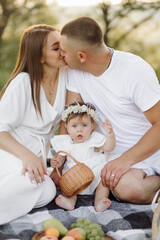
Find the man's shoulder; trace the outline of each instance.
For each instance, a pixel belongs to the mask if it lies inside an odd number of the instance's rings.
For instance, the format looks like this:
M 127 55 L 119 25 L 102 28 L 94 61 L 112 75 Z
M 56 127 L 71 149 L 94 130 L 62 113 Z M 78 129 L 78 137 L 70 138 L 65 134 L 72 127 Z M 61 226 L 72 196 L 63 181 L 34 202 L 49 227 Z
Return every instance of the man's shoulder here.
M 116 50 L 114 50 L 114 53 L 117 59 L 120 59 L 121 61 L 125 60 L 124 61 L 129 63 L 132 64 L 136 62 L 140 62 L 144 63 L 144 62 L 146 63 L 144 59 L 137 55 L 133 53 L 129 52 L 122 51 Z

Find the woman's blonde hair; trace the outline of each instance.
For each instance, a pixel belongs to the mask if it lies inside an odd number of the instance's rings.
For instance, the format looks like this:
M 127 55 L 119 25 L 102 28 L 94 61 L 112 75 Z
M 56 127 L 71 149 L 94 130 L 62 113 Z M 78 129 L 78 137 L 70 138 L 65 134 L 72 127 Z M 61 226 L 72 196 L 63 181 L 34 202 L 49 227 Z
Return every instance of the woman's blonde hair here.
M 43 50 L 42 52 L 44 45 L 45 45 L 48 34 L 52 31 L 56 31 L 56 30 L 53 26 L 42 24 L 38 24 L 40 25 L 35 25 L 31 26 L 24 31 L 21 37 L 19 51 L 17 62 L 15 68 L 12 73 L 11 76 L 5 85 L 0 94 L 0 99 L 1 99 L 6 89 L 10 83 L 18 74 L 22 72 L 26 72 L 29 74 L 31 86 L 31 93 L 34 106 L 36 110 L 40 113 L 41 117 L 42 117 L 41 111 L 40 100 L 40 83 L 42 79 L 43 75 L 43 70 L 41 61 L 43 54 Z

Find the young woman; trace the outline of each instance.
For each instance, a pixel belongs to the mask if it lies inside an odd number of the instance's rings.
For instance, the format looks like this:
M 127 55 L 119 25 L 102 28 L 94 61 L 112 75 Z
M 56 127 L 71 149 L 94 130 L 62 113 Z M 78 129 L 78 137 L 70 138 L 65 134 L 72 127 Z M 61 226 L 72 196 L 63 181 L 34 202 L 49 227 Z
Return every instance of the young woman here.
M 54 184 L 47 174 L 46 163 L 47 150 L 49 147 L 49 142 L 59 124 L 61 117 L 61 113 L 64 108 L 65 103 L 67 70 L 64 61 L 60 58 L 59 39 L 59 34 L 53 26 L 43 25 L 34 25 L 25 30 L 22 36 L 20 44 L 19 54 L 16 66 L 10 78 L 4 87 L 0 95 L 0 186 L 0 224 L 6 223 L 27 213 L 34 208 L 43 206 L 50 202 L 54 198 L 56 193 L 56 189 Z

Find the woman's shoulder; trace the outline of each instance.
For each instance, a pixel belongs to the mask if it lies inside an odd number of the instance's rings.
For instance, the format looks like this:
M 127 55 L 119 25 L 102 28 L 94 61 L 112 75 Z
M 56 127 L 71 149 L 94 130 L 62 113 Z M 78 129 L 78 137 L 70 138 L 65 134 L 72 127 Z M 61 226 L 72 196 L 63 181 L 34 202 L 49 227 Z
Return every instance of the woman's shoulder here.
M 18 87 L 25 85 L 26 86 L 30 86 L 30 79 L 29 74 L 25 72 L 23 72 L 19 73 L 11 82 L 10 85 L 13 86 L 20 86 Z
M 14 93 L 17 92 L 15 93 L 21 92 L 21 94 L 25 94 L 29 92 L 30 91 L 26 91 L 26 89 L 30 89 L 30 79 L 28 73 L 22 72 L 20 73 L 13 79 L 12 80 L 8 86 L 5 92 L 5 95 Z
M 19 82 L 23 82 L 23 81 L 27 83 L 28 82 L 30 83 L 30 77 L 29 77 L 29 74 L 27 72 L 22 72 L 20 73 L 15 77 L 15 80 L 18 82 L 19 81 Z M 24 80 L 22 81 L 22 80 Z

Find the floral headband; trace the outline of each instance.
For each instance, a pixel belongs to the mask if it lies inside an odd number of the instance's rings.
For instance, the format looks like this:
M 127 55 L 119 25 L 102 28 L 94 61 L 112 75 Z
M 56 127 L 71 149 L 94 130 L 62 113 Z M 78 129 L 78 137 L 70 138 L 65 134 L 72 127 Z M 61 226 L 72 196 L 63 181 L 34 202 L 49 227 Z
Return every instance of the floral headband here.
M 77 103 L 77 105 L 73 106 L 68 106 L 68 108 L 62 112 L 62 119 L 65 123 L 67 119 L 69 114 L 74 113 L 82 113 L 86 112 L 91 118 L 92 116 L 92 119 L 96 122 L 98 121 L 98 117 L 97 113 L 94 109 L 90 109 L 92 108 L 85 106 L 87 105 L 82 105 L 82 106 Z

